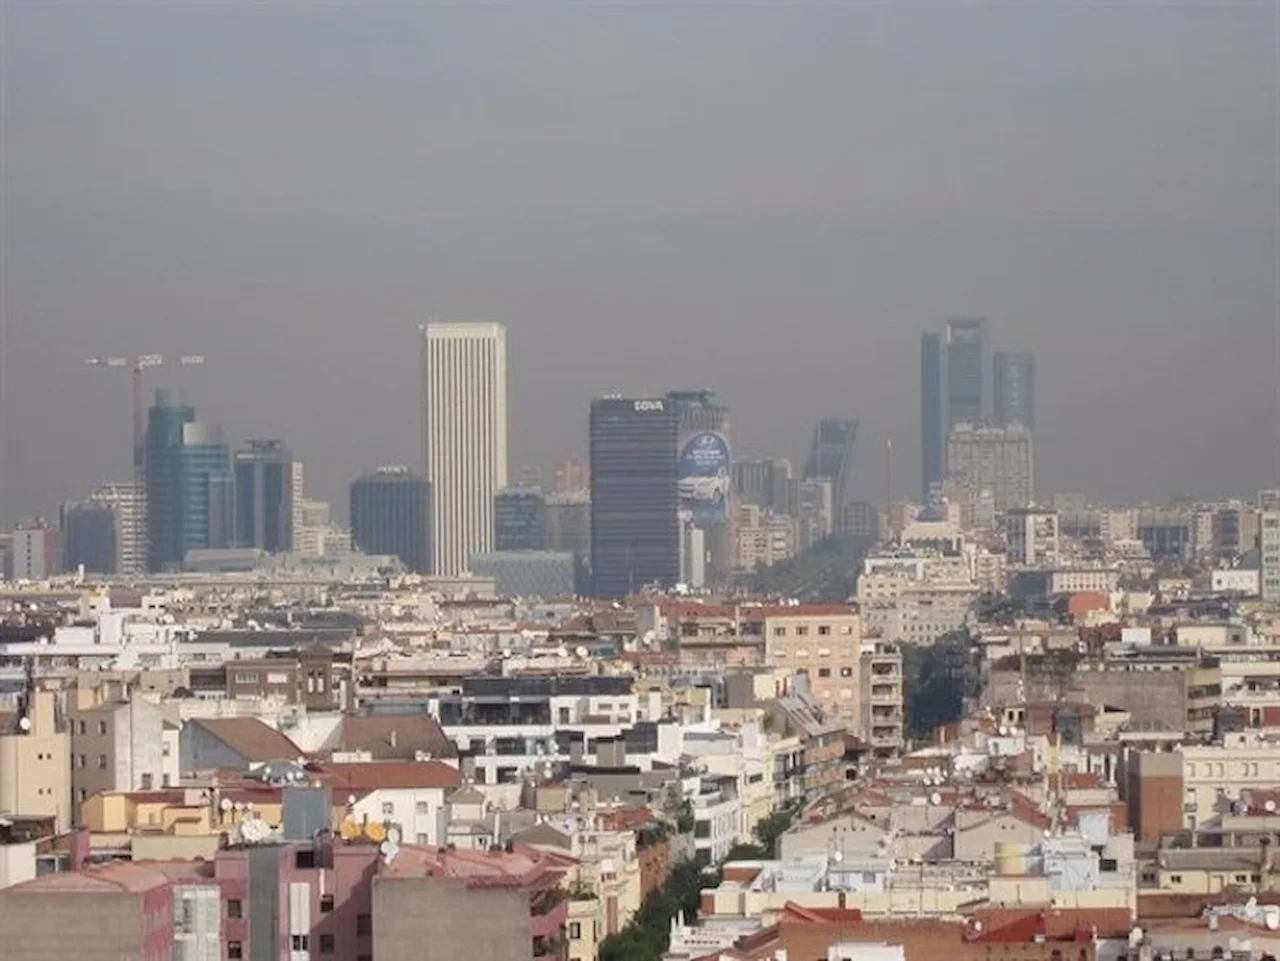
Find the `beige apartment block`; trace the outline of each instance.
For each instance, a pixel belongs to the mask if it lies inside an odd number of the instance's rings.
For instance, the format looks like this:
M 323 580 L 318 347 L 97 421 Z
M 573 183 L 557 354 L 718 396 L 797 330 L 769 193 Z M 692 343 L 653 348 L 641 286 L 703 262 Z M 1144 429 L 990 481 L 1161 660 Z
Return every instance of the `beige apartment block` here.
M 763 613 L 763 634 L 765 645 L 765 661 L 768 666 L 806 673 L 813 696 L 825 710 L 847 720 L 852 729 L 860 728 L 862 719 L 861 696 L 862 619 L 858 607 L 851 605 L 798 605 L 773 607 Z
M 1280 781 L 1280 746 L 1262 740 L 1248 732 L 1228 734 L 1222 745 L 1182 746 L 1179 751 L 1182 761 L 1183 789 L 1183 827 L 1191 829 L 1222 813 L 1224 805 L 1238 799 L 1244 790 L 1273 789 Z
M 31 695 L 28 711 L 0 717 L 0 811 L 20 815 L 54 816 L 58 832 L 67 831 L 71 822 L 70 737 L 58 715 L 55 693 L 37 690 Z

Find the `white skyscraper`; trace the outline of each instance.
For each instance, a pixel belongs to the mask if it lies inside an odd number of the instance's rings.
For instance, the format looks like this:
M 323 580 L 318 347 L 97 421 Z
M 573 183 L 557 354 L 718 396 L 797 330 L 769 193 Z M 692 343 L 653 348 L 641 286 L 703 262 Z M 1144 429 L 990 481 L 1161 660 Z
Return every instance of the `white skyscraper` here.
M 494 493 L 507 486 L 507 425 L 505 327 L 496 323 L 430 323 L 424 329 L 424 377 L 426 476 L 429 484 L 432 567 L 436 574 L 453 577 L 469 568 L 471 555 L 494 549 Z
M 90 499 L 109 505 L 115 513 L 116 523 L 116 574 L 133 575 L 146 572 L 147 550 L 146 493 L 135 482 L 103 485 L 94 490 Z

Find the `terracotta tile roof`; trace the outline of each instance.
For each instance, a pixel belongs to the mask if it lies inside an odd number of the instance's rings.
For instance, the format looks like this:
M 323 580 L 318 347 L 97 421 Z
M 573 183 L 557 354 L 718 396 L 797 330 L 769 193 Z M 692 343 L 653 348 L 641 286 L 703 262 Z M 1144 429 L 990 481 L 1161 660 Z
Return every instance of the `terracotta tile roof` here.
M 421 751 L 435 758 L 454 758 L 458 756 L 456 747 L 443 731 L 435 718 L 428 714 L 384 715 L 349 715 L 343 717 L 338 733 L 336 751 L 368 751 L 374 760 L 412 760 Z
M 380 761 L 345 763 L 327 762 L 313 765 L 315 777 L 336 790 L 359 790 L 372 791 L 381 789 L 430 788 L 452 789 L 462 784 L 461 775 L 458 770 L 440 761 Z
M 1050 940 L 1068 940 L 1091 939 L 1095 925 L 1100 938 L 1125 937 L 1132 928 L 1133 921 L 1128 908 L 1069 909 L 1045 910 L 1040 908 L 989 908 L 974 912 L 973 917 L 982 922 L 985 930 L 979 940 L 1000 943 L 1025 943 L 1040 935 Z
M 519 851 L 486 851 L 412 845 L 402 845 L 394 858 L 381 872 L 380 879 L 448 878 L 462 880 L 472 887 L 514 887 L 542 889 L 555 886 L 563 875 L 563 866 L 533 849 L 522 846 Z
M 274 760 L 292 760 L 302 756 L 302 750 L 286 736 L 253 717 L 193 719 L 187 722 L 201 728 L 246 760 L 252 762 L 264 762 Z
M 142 893 L 173 882 L 212 878 L 213 867 L 210 862 L 186 860 L 167 861 L 115 861 L 83 871 L 61 872 L 43 876 L 11 887 L 0 893 L 0 904 L 6 892 L 89 893 L 113 891 L 132 893 Z

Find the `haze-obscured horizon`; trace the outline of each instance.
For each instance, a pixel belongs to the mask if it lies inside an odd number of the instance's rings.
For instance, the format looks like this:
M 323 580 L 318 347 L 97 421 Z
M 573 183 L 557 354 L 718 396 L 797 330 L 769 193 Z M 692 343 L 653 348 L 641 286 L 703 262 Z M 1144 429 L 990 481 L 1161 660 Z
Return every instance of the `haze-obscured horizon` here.
M 710 386 L 732 407 L 735 454 L 800 456 L 816 417 L 861 417 L 855 497 L 884 497 L 884 438 L 893 436 L 899 491 L 918 487 L 918 332 L 950 316 L 987 316 L 995 346 L 1035 351 L 1038 362 L 1037 486 L 1042 494 L 1073 490 L 1111 501 L 1237 494 L 1276 484 L 1280 308 L 1280 82 L 1275 5 L 616 5 L 406 6 L 5 4 L 0 54 L 4 337 L 0 407 L 0 517 L 10 523 L 129 475 L 129 379 L 84 369 L 85 356 L 128 353 L 205 354 L 205 369 L 153 374 L 149 386 L 184 386 L 203 420 L 223 423 L 229 440 L 281 436 L 306 465 L 309 490 L 343 512 L 348 481 L 381 462 L 422 466 L 417 326 L 429 318 L 501 320 L 509 329 L 511 469 L 584 455 L 587 403 L 597 393 Z

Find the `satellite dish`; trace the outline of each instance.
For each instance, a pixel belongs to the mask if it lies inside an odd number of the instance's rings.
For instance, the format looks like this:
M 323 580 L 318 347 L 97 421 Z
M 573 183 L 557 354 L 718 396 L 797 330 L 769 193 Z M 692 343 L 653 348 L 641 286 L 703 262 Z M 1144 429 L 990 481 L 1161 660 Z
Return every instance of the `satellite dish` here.
M 227 812 L 231 810 L 233 806 L 232 801 L 228 798 L 223 798 L 220 802 L 219 807 L 223 812 Z
M 1277 808 L 1276 802 L 1272 799 L 1267 799 L 1264 804 L 1264 809 L 1269 813 L 1274 813 Z
M 1001 725 L 999 729 L 999 734 L 1002 736 L 1006 736 L 1010 733 L 1010 729 L 1006 725 Z
M 347 806 L 354 806 L 357 800 L 356 796 L 353 794 L 349 794 L 347 797 Z
M 1129 935 L 1129 946 L 1134 947 L 1139 946 L 1143 941 L 1145 934 L 1144 930 L 1139 926 L 1135 926 L 1131 931 Z
M 403 835 L 401 828 L 397 825 L 392 825 L 388 828 L 387 835 L 387 843 L 395 846 L 401 844 Z
M 390 854 L 396 847 L 388 840 L 383 840 L 379 846 L 379 853 L 385 857 Z
M 29 732 L 32 727 L 32 723 L 29 717 L 24 716 L 19 719 L 18 724 L 19 730 L 24 733 Z
M 936 806 L 941 804 L 942 800 L 942 795 L 936 791 L 930 795 L 929 800 L 930 804 Z

